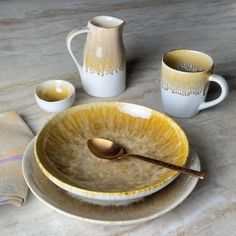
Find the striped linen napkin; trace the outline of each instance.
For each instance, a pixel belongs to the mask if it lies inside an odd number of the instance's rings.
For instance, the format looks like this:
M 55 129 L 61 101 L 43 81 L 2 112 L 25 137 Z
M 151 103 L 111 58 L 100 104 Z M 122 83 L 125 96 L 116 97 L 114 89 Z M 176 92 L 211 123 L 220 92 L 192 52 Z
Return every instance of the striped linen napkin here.
M 22 170 L 22 159 L 23 153 L 27 145 L 34 136 L 32 132 L 18 114 L 14 111 L 7 111 L 9 112 L 0 113 L 0 205 L 6 204 L 10 203 L 16 206 L 21 206 L 25 201 L 27 195 L 28 189 L 23 177 Z

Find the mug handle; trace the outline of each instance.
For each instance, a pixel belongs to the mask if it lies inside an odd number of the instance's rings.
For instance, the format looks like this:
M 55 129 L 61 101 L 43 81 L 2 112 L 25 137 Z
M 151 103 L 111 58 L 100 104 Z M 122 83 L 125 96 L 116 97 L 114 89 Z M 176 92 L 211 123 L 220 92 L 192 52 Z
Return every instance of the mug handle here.
M 212 81 L 218 83 L 221 88 L 221 93 L 219 97 L 211 101 L 207 102 L 205 102 L 201 103 L 198 109 L 199 109 L 199 111 L 216 105 L 223 101 L 227 96 L 229 92 L 229 88 L 227 83 L 225 79 L 221 76 L 216 74 L 214 74 L 209 77 L 209 81 Z
M 89 31 L 89 29 L 88 28 L 84 28 L 80 29 L 77 28 L 68 33 L 66 40 L 67 47 L 70 54 L 78 69 L 80 73 L 81 76 L 83 73 L 82 65 L 78 62 L 73 52 L 72 51 L 71 46 L 71 42 L 74 37 L 80 34 L 84 33 L 88 33 Z

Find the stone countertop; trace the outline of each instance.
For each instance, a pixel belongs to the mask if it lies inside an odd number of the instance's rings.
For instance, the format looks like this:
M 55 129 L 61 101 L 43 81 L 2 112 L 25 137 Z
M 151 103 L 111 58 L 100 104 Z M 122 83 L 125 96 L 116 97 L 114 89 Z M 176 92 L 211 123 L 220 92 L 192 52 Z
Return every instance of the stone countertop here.
M 20 208 L 7 205 L 0 207 L 0 235 L 137 235 L 236 235 L 236 157 L 236 46 L 236 4 L 234 0 L 224 1 L 199 1 L 111 0 L 107 3 L 103 1 L 67 0 L 42 0 L 38 1 L 16 0 L 0 1 L 0 112 L 15 109 L 25 120 L 35 133 L 39 130 L 51 115 L 41 110 L 35 103 L 33 93 L 35 86 L 40 82 L 52 79 L 64 79 L 73 83 L 76 87 L 76 104 L 81 104 L 97 101 L 116 100 L 140 104 L 163 111 L 160 98 L 160 73 L 161 57 L 165 51 L 176 48 L 185 48 L 203 51 L 212 56 L 215 62 L 215 72 L 226 77 L 230 87 L 230 94 L 224 102 L 214 108 L 203 111 L 198 116 L 188 119 L 175 119 L 183 128 L 199 154 L 203 169 L 208 171 L 208 178 L 204 181 L 199 183 L 191 196 L 175 209 L 159 218 L 143 224 L 126 226 L 108 226 L 94 225 L 77 220 L 68 218 L 48 208 L 38 200 L 30 193 L 26 204 Z M 78 72 L 66 48 L 65 39 L 68 32 L 73 28 L 85 26 L 90 18 L 97 15 L 111 15 L 124 19 L 127 23 L 124 32 L 124 39 L 127 55 L 127 88 L 125 92 L 116 97 L 106 99 L 91 97 L 82 91 Z M 73 46 L 81 56 L 85 39 L 82 35 L 82 40 L 76 39 Z M 210 86 L 209 99 L 217 96 L 219 92 L 218 87 Z

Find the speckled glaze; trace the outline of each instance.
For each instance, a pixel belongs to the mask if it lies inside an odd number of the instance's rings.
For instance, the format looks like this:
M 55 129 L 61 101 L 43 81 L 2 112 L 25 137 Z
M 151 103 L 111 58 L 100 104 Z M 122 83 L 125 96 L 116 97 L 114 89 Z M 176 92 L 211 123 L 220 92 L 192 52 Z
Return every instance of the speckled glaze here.
M 124 225 L 142 223 L 158 217 L 170 211 L 186 199 L 193 190 L 199 180 L 190 176 L 181 175 L 172 183 L 162 190 L 147 197 L 144 200 L 137 203 L 133 203 L 126 206 L 102 206 L 96 205 L 82 201 L 79 199 L 72 196 L 65 191 L 54 184 L 43 174 L 35 160 L 33 152 L 34 140 L 28 145 L 28 146 L 24 154 L 23 161 L 23 173 L 28 186 L 35 196 L 42 202 L 49 207 L 69 217 L 86 221 L 97 224 Z M 201 170 L 200 165 L 199 158 L 195 150 L 191 148 L 187 166 L 192 169 Z
M 125 50 L 122 37 L 123 28 L 125 24 L 124 20 L 109 16 L 97 16 L 88 21 L 88 26 L 82 29 L 75 29 L 68 33 L 66 41 L 68 50 L 80 73 L 82 84 L 84 91 L 93 96 L 102 97 L 110 97 L 115 96 L 123 92 L 126 86 L 126 61 Z M 80 65 L 71 49 L 71 42 L 74 37 L 83 33 L 88 33 L 83 55 L 84 60 L 83 65 Z
M 223 101 L 227 97 L 229 90 L 226 80 L 220 75 L 213 74 L 213 65 L 214 67 L 213 59 L 205 53 L 197 51 L 184 49 L 179 49 L 166 52 L 162 59 L 161 82 L 162 103 L 165 111 L 169 114 L 176 117 L 185 118 L 192 117 L 196 115 L 202 110 L 216 105 Z M 217 83 L 221 89 L 221 93 L 219 97 L 208 102 L 205 101 L 209 86 L 211 81 Z
M 135 152 L 182 166 L 186 163 L 189 149 L 187 139 L 181 128 L 172 120 L 163 114 L 145 107 L 126 103 L 114 102 L 102 102 L 78 106 L 58 114 L 47 123 L 39 133 L 35 143 L 35 155 L 38 163 L 43 172 L 49 179 L 62 188 L 81 197 L 112 203 L 114 201 L 119 201 L 136 200 L 157 191 L 170 182 L 177 176 L 177 172 L 131 158 L 125 158 L 118 161 L 110 161 L 99 159 L 91 154 L 86 145 L 87 140 L 92 137 L 101 137 L 113 140 L 125 146 L 130 154 Z

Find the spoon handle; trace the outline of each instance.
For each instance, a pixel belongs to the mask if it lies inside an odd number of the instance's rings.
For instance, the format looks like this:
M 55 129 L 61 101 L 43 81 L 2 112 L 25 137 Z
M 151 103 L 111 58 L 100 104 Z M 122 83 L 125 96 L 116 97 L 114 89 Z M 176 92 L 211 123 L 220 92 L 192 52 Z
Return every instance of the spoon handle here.
M 166 168 L 178 171 L 182 173 L 196 177 L 203 180 L 206 176 L 207 174 L 204 172 L 194 170 L 183 167 L 177 166 L 176 165 L 165 162 L 158 160 L 146 157 L 140 155 L 132 154 L 125 154 L 125 156 L 130 157 L 132 157 L 141 160 L 149 162 Z

